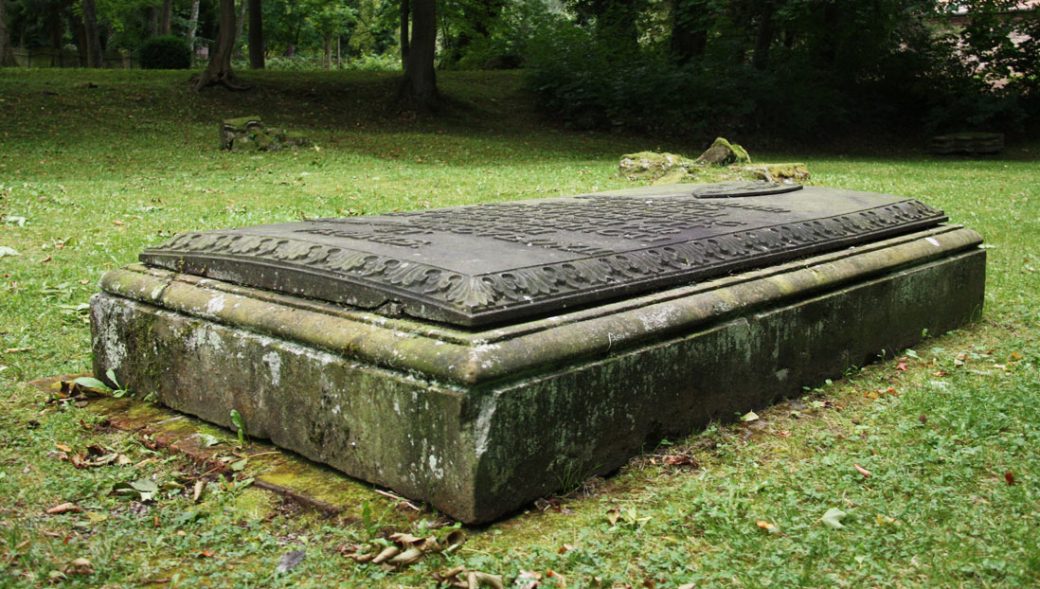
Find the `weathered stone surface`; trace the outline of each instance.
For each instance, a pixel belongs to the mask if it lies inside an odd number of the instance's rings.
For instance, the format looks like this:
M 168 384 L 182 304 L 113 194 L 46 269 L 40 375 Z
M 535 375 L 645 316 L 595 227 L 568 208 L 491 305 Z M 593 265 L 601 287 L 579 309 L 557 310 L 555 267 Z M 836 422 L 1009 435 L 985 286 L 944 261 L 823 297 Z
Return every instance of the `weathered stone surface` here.
M 248 432 L 355 476 L 429 502 L 466 523 L 492 520 L 590 474 L 610 472 L 648 444 L 771 402 L 875 359 L 879 352 L 900 350 L 919 341 L 923 330 L 938 335 L 978 315 L 983 302 L 985 252 L 976 233 L 954 226 L 942 225 L 839 251 L 496 328 L 465 329 L 381 315 L 359 309 L 138 265 L 107 274 L 92 306 L 95 374 L 102 375 L 111 367 L 121 382 L 141 393 L 154 392 L 164 404 L 228 427 L 231 408 L 245 416 Z
M 467 326 L 483 326 L 539 316 L 711 277 L 861 243 L 938 224 L 946 216 L 915 200 L 888 195 L 758 182 L 667 186 L 534 201 L 482 205 L 377 216 L 328 219 L 179 235 L 163 245 L 144 251 L 140 260 L 151 265 L 256 287 L 369 309 L 391 316 L 403 315 Z

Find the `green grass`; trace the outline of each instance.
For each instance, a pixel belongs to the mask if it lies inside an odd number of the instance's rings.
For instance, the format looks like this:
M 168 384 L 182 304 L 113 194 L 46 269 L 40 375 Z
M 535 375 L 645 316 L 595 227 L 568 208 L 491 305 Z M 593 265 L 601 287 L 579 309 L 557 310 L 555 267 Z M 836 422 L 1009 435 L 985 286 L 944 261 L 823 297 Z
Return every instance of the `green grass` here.
M 824 153 L 760 153 L 748 146 L 756 159 L 807 161 L 817 183 L 920 197 L 983 234 L 990 248 L 985 320 L 966 329 L 922 343 L 911 356 L 858 370 L 797 402 L 773 407 L 755 424 L 718 426 L 656 451 L 695 455 L 700 469 L 675 468 L 645 456 L 591 489 L 471 533 L 460 551 L 429 557 L 399 573 L 356 563 L 335 551 L 389 529 L 418 531 L 435 513 L 409 518 L 372 491 L 353 517 L 329 518 L 285 504 L 263 490 L 214 481 L 198 504 L 169 484 L 155 504 L 139 505 L 111 492 L 116 484 L 148 476 L 165 483 L 191 481 L 200 474 L 184 457 L 149 450 L 137 437 L 105 428 L 90 410 L 47 403 L 48 395 L 23 383 L 39 376 L 87 371 L 90 351 L 85 305 L 103 271 L 132 262 L 139 250 L 176 232 L 295 219 L 557 195 L 623 186 L 614 169 L 621 153 L 660 148 L 696 155 L 702 145 L 665 144 L 635 136 L 569 133 L 536 118 L 513 73 L 444 73 L 440 82 L 453 103 L 440 120 L 415 120 L 383 106 L 396 89 L 391 75 L 263 73 L 250 93 L 190 92 L 182 73 L 1 70 L 0 75 L 0 217 L 0 243 L 21 255 L 0 257 L 0 587 L 34 587 L 52 582 L 67 586 L 431 586 L 431 572 L 457 564 L 513 579 L 522 571 L 538 572 L 544 587 L 762 586 L 1017 587 L 1040 584 L 1040 283 L 1040 145 L 1015 146 L 1002 159 L 933 159 L 904 147 L 845 157 Z M 265 154 L 222 153 L 216 149 L 218 119 L 251 114 L 310 135 L 321 149 Z M 98 443 L 126 454 L 135 465 L 78 469 L 55 457 L 55 443 L 81 448 Z M 274 573 L 281 554 L 305 549 L 307 558 L 289 573 Z M 57 575 L 80 556 L 92 561 L 93 575 Z M 76 501 L 85 512 L 45 516 L 44 510 L 63 501 Z M 831 507 L 846 512 L 841 530 L 820 521 Z M 616 507 L 624 514 L 615 526 L 606 517 Z

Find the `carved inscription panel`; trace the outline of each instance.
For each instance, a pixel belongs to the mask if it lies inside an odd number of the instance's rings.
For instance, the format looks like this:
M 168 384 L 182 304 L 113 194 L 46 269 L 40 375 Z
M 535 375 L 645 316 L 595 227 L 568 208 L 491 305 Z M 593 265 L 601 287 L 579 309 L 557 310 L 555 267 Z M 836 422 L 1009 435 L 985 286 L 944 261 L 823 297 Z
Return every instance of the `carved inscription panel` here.
M 328 219 L 218 231 L 182 234 L 140 255 L 144 263 L 247 285 L 397 314 L 467 326 L 478 326 L 560 312 L 573 306 L 595 303 L 861 243 L 933 225 L 945 220 L 943 213 L 914 200 L 885 195 L 816 188 L 799 190 L 759 183 L 739 186 L 693 185 L 400 213 L 381 216 Z

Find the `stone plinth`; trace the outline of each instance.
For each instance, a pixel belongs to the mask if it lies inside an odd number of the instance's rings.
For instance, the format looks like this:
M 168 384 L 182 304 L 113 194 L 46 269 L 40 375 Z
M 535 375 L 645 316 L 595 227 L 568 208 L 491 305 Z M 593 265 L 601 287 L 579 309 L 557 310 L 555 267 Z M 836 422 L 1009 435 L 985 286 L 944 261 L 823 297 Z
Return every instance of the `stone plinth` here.
M 221 260 L 219 278 L 200 276 L 205 260 L 199 255 L 173 269 L 135 265 L 108 273 L 92 303 L 95 373 L 113 368 L 121 383 L 140 393 L 153 393 L 168 406 L 228 427 L 232 408 L 243 414 L 248 432 L 352 475 L 429 503 L 469 524 L 490 521 L 595 473 L 608 473 L 660 438 L 680 436 L 715 419 L 725 420 L 840 375 L 846 369 L 914 344 L 926 333 L 938 335 L 979 315 L 983 301 L 985 257 L 977 233 L 940 222 L 941 213 L 914 207 L 897 211 L 906 229 L 900 234 L 779 262 L 767 257 L 764 266 L 656 286 L 635 294 L 605 289 L 602 295 L 526 315 L 504 300 L 507 313 L 483 324 L 442 300 L 426 307 L 420 297 L 395 291 L 392 309 L 376 295 L 370 308 L 285 291 L 285 266 L 270 266 L 259 280 Z M 472 274 L 506 271 L 469 262 Z M 931 227 L 918 227 L 914 210 L 932 219 Z M 708 237 L 735 236 L 733 226 Z M 301 253 L 314 269 L 313 248 Z M 340 273 L 340 286 L 358 278 Z M 557 294 L 574 294 L 561 282 Z M 676 262 L 677 273 L 691 270 Z M 798 198 L 792 193 L 771 198 Z

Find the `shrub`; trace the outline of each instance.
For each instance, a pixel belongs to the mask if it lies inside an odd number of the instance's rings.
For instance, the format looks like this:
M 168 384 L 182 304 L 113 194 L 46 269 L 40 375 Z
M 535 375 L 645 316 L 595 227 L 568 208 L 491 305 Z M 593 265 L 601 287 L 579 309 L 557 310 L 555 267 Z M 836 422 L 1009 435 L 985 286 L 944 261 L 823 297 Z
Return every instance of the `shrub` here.
M 140 64 L 143 69 L 187 69 L 191 67 L 191 51 L 186 42 L 180 37 L 170 35 L 155 37 L 147 40 L 140 48 Z

